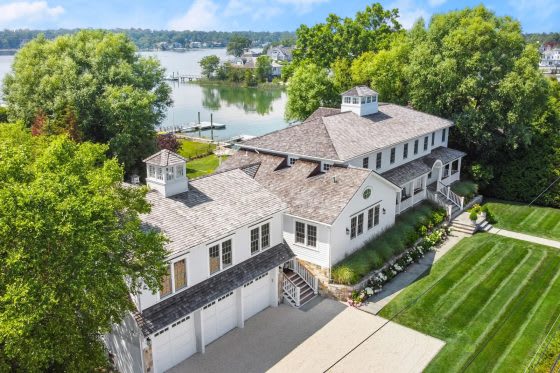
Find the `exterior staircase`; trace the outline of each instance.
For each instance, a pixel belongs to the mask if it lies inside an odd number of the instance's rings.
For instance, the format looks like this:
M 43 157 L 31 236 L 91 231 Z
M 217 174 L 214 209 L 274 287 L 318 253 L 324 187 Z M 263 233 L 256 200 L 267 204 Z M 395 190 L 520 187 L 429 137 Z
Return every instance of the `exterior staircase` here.
M 297 303 L 295 297 L 289 296 L 284 290 L 284 298 L 288 303 L 294 307 L 300 307 L 302 306 L 311 300 L 317 295 L 312 287 L 304 281 L 304 279 L 295 272 L 289 269 L 284 269 L 284 276 L 296 286 L 300 289 L 299 292 L 299 306 Z
M 456 219 L 451 222 L 450 227 L 452 230 L 467 234 L 468 235 L 472 235 L 476 232 L 477 228 L 476 226 L 469 222 L 467 223 L 463 222 L 458 219 Z
M 308 269 L 295 259 L 294 259 L 287 262 L 283 271 L 283 296 L 285 301 L 294 307 L 298 308 L 310 301 L 318 294 L 318 280 Z

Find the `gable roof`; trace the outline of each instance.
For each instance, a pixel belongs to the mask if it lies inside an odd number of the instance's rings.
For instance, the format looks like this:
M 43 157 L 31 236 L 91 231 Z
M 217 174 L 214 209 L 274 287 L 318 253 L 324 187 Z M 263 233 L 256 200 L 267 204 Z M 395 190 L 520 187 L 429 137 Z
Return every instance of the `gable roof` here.
M 293 215 L 326 224 L 332 224 L 360 187 L 373 172 L 365 169 L 334 166 L 326 173 L 319 172 L 320 163 L 298 159 L 290 168 L 286 164 L 286 158 L 273 155 L 241 150 L 223 162 L 218 171 L 234 168 L 241 168 L 247 172 L 254 174 L 256 180 L 288 204 L 288 212 Z M 255 173 L 256 163 L 258 167 Z
M 341 96 L 367 96 L 378 95 L 378 93 L 367 86 L 363 85 L 359 86 L 357 86 L 352 88 L 347 91 L 342 93 Z
M 158 152 L 143 160 L 145 163 L 153 165 L 162 166 L 169 166 L 179 164 L 186 162 L 185 158 L 167 149 L 163 149 Z
M 406 107 L 393 104 L 379 104 L 379 109 L 377 113 L 365 116 L 360 116 L 350 111 L 342 112 L 338 109 L 319 108 L 303 123 L 270 133 L 247 141 L 238 145 L 257 149 L 277 151 L 277 152 L 339 161 L 345 161 L 413 139 L 453 125 L 451 121 Z
M 151 213 L 140 215 L 145 227 L 158 229 L 162 231 L 170 241 L 166 247 L 170 253 L 177 253 L 206 242 L 226 236 L 240 227 L 286 209 L 287 205 L 279 198 L 241 170 L 229 171 L 192 180 L 189 186 L 189 191 L 166 198 L 154 190 L 148 192 L 146 198 L 152 206 Z

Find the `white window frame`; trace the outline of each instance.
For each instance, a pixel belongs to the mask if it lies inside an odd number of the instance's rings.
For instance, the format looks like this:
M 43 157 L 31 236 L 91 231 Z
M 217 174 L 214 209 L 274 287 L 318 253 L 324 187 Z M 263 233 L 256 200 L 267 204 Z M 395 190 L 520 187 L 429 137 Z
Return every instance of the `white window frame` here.
M 446 132 L 447 128 L 444 128 L 442 131 L 442 140 L 441 138 L 442 143 L 444 143 L 446 139 Z
M 362 168 L 370 169 L 369 168 L 369 155 L 368 157 L 364 157 L 362 161 Z
M 323 172 L 325 172 L 329 171 L 332 166 L 331 164 L 327 163 L 323 163 Z
M 233 266 L 234 261 L 233 248 L 233 237 L 230 237 L 214 242 L 213 243 L 206 245 L 207 251 L 208 265 L 207 267 L 209 276 L 215 275 L 220 272 Z M 214 272 L 210 272 L 210 249 L 216 246 L 218 246 L 219 269 Z M 224 256 L 223 249 L 223 244 L 230 240 L 231 252 L 231 263 L 225 267 L 223 263 Z
M 359 97 L 352 97 L 352 104 L 356 105 L 360 103 Z
M 250 227 L 249 231 L 250 239 L 250 252 L 252 256 L 271 247 L 271 237 L 270 221 L 259 225 Z M 266 225 L 268 231 L 267 236 L 263 235 L 263 229 Z M 256 243 L 257 250 L 253 251 L 253 243 Z M 262 244 L 265 242 L 265 237 L 267 237 L 268 241 L 266 245 Z M 255 231 L 257 232 L 256 237 L 253 237 L 253 232 Z
M 318 230 L 317 225 L 311 224 L 296 220 L 294 223 L 294 243 L 297 245 L 309 248 L 317 251 L 318 241 Z M 297 242 L 297 228 L 298 224 L 303 224 L 303 242 Z M 309 234 L 309 227 L 314 228 L 315 230 L 315 245 L 310 245 Z
M 151 178 L 155 178 L 156 176 L 156 167 L 153 165 L 148 165 L 148 177 Z
M 394 164 L 396 160 L 396 147 L 394 147 L 390 149 L 390 164 Z
M 376 170 L 381 169 L 382 167 L 382 152 L 378 152 L 376 155 Z
M 180 177 L 184 176 L 184 166 L 182 165 L 178 165 L 177 167 L 176 165 L 175 173 L 176 177 L 180 176 Z
M 164 176 L 163 169 L 162 167 L 157 167 L 156 172 L 156 179 L 159 180 L 163 181 L 164 180 Z
M 344 99 L 344 103 L 347 104 L 351 104 L 351 97 L 347 96 L 345 96 Z
M 403 159 L 407 159 L 408 157 L 408 143 L 404 143 L 406 144 L 403 144 Z

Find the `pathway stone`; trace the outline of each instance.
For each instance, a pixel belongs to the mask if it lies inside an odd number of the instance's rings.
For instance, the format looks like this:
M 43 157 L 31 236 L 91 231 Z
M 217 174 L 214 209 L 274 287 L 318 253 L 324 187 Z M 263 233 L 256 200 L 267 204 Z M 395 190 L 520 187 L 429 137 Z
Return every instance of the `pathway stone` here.
M 376 314 L 405 288 L 414 282 L 430 269 L 434 263 L 444 255 L 462 239 L 468 236 L 464 233 L 452 231 L 448 238 L 442 246 L 433 251 L 426 254 L 420 261 L 409 266 L 406 271 L 399 274 L 383 287 L 382 291 L 370 297 L 367 301 L 360 309 L 369 313 Z
M 560 241 L 553 240 L 539 237 L 522 233 L 516 232 L 511 231 L 494 227 L 493 227 L 488 230 L 489 233 L 503 236 L 525 241 L 543 245 L 552 247 L 560 249 Z

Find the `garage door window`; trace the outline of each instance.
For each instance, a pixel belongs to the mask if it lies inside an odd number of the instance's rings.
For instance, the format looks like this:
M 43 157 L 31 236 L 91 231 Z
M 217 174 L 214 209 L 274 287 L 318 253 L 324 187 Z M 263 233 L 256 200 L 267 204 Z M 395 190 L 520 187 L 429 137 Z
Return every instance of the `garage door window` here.
M 175 287 L 175 291 L 179 290 L 187 285 L 186 259 L 184 259 L 174 263 L 174 273 Z

